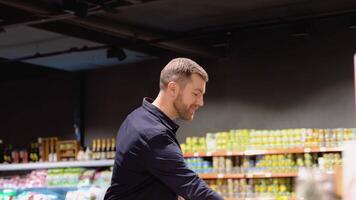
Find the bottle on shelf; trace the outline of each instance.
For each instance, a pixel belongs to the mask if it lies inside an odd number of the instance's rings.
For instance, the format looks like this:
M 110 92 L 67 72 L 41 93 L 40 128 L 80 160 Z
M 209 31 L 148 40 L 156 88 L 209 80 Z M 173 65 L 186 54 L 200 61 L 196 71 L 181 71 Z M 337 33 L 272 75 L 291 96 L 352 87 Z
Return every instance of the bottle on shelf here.
M 5 150 L 4 153 L 3 159 L 5 163 L 12 163 L 12 146 L 10 143 Z
M 107 138 L 106 141 L 106 149 L 105 158 L 107 159 L 111 159 L 111 142 L 109 138 Z
M 30 158 L 30 162 L 38 162 L 39 160 L 38 144 L 36 143 L 31 143 Z
M 0 163 L 3 163 L 4 161 L 4 151 L 3 142 L 0 138 Z
M 112 138 L 111 141 L 111 159 L 114 159 L 115 158 L 116 150 L 116 142 L 115 138 Z
M 35 144 L 31 143 L 29 153 L 29 158 L 30 162 L 34 162 L 34 145 Z
M 101 161 L 102 160 L 106 159 L 106 144 L 107 146 L 106 141 L 105 139 L 101 139 L 101 143 L 100 156 Z
M 97 149 L 96 145 L 96 141 L 94 138 L 92 141 L 92 155 L 91 159 L 95 160 L 96 158 L 96 153 Z
M 97 145 L 96 158 L 94 159 L 99 160 L 100 159 L 101 153 L 101 143 L 100 139 L 97 139 Z
M 93 139 L 92 142 L 90 154 L 91 154 L 91 159 L 96 160 L 112 159 L 115 157 L 116 147 L 116 143 L 114 138 L 95 138 L 97 139 Z
M 28 150 L 27 149 L 24 149 L 20 150 L 19 154 L 20 158 L 20 162 L 23 163 L 28 163 L 29 162 L 28 158 L 29 160 Z
M 57 151 L 56 146 L 56 139 L 52 139 L 54 138 L 50 139 L 50 146 L 51 156 L 51 160 L 52 162 L 56 162 L 57 160 L 57 153 L 56 149 Z
M 19 151 L 17 150 L 12 150 L 11 155 L 12 163 L 19 163 L 20 161 Z
M 34 145 L 35 150 L 34 148 L 35 156 L 35 162 L 39 162 L 40 160 L 40 154 L 39 145 L 40 144 L 36 143 Z
M 86 147 L 84 155 L 84 160 L 91 160 L 92 158 L 92 154 L 93 156 L 92 152 L 89 147 Z

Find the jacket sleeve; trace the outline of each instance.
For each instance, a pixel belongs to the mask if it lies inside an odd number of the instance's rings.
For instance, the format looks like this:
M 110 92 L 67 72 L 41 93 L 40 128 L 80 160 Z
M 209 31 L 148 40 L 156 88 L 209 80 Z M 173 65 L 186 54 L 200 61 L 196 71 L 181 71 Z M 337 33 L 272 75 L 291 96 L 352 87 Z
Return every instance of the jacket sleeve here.
M 183 197 L 187 200 L 224 200 L 221 196 L 209 188 L 205 182 L 199 178 L 197 174 L 188 168 L 185 163 L 180 147 L 171 138 L 164 134 L 155 136 L 148 141 L 148 149 L 146 161 L 148 169 L 153 175 L 159 179 L 172 190 L 178 195 Z

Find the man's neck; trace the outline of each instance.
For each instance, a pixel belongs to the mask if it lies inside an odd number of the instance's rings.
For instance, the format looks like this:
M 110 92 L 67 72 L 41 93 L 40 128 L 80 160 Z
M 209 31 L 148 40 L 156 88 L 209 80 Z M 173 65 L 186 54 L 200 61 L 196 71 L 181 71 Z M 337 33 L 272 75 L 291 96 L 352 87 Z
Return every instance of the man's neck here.
M 164 113 L 171 119 L 173 120 L 177 118 L 174 113 L 175 113 L 172 105 L 168 103 L 170 102 L 164 99 L 164 94 L 163 94 L 160 92 L 156 98 L 152 103 L 152 104 L 158 108 Z

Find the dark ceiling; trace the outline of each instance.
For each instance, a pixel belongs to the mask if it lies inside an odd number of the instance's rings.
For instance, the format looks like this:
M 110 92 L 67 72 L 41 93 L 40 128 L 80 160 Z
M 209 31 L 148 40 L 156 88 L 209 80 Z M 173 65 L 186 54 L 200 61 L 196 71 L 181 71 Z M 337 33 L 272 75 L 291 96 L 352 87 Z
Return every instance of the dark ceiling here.
M 37 1 L 21 0 L 0 0 L 0 52 L 1 64 L 25 62 L 37 65 L 72 71 L 123 64 L 161 56 L 182 55 L 211 58 L 217 58 L 222 54 L 221 47 L 225 45 L 220 43 L 225 39 L 226 33 L 232 34 L 237 30 L 281 24 L 290 24 L 311 19 L 324 18 L 340 15 L 354 15 L 356 8 L 356 0 L 251 0 L 247 1 L 231 0 L 93 0 L 41 0 Z M 127 62 L 109 59 L 106 55 L 108 49 L 124 50 Z M 72 54 L 70 58 L 67 54 Z M 114 53 L 114 57 L 118 55 Z

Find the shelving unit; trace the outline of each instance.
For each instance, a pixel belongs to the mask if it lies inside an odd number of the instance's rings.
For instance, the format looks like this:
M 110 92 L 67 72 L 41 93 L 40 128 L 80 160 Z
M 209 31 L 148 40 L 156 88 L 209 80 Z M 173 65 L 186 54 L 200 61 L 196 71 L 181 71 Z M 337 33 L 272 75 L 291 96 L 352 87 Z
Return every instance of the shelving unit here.
M 93 161 L 71 161 L 51 162 L 45 162 L 31 163 L 11 164 L 0 164 L 0 171 L 15 171 L 28 170 L 43 169 L 58 168 L 79 167 L 104 167 L 113 166 L 114 162 L 114 160 L 95 160 Z
M 249 178 L 247 179 L 256 178 L 290 178 L 297 177 L 298 173 L 274 173 L 266 172 L 264 173 L 205 173 L 199 174 L 199 177 L 202 179 L 234 179 Z
M 207 152 L 202 152 L 188 153 L 184 154 L 185 159 L 186 158 L 197 157 L 205 157 L 226 156 L 249 156 L 260 155 L 281 154 L 288 154 L 305 153 L 309 153 L 330 152 L 341 152 L 343 148 L 339 147 L 313 147 L 311 148 L 295 148 L 281 149 L 261 150 L 256 150 L 236 151 L 227 151 Z
M 234 156 L 241 157 L 245 157 L 262 155 L 283 154 L 315 153 L 341 152 L 343 148 L 332 148 L 317 147 L 313 148 L 296 148 L 282 149 L 260 150 L 232 151 L 201 152 L 183 154 L 185 158 L 196 158 L 203 157 L 209 159 L 213 157 L 230 157 Z M 86 168 L 95 167 L 109 167 L 114 165 L 114 160 L 96 160 L 92 161 L 73 161 L 51 162 L 30 163 L 22 164 L 0 164 L 0 171 L 20 171 L 40 169 L 62 168 L 77 167 L 88 167 Z M 206 180 L 231 179 L 254 179 L 277 178 L 294 178 L 298 176 L 298 172 L 288 173 L 257 172 L 252 173 L 202 173 L 198 174 L 200 178 Z M 42 187 L 38 188 L 17 188 L 18 191 L 53 191 L 63 196 L 69 191 L 79 190 L 79 187 Z M 275 198 L 224 198 L 228 200 L 275 200 Z M 287 200 L 293 200 L 291 197 Z M 5 188 L 0 188 L 1 189 L 7 189 Z
M 194 166 L 194 162 L 202 163 L 203 162 L 218 162 L 225 162 L 220 160 L 221 159 L 234 159 L 239 160 L 239 165 L 243 164 L 240 162 L 245 159 L 255 159 L 254 156 L 258 157 L 272 155 L 283 155 L 287 156 L 290 154 L 303 154 L 310 153 L 309 155 L 313 153 L 328 153 L 326 154 L 335 153 L 340 153 L 344 150 L 339 147 L 304 147 L 302 148 L 272 149 L 260 150 L 232 151 L 201 152 L 185 153 L 184 156 L 187 159 L 192 159 L 191 165 Z M 275 173 L 267 171 L 260 172 L 232 173 L 202 173 L 198 174 L 200 178 L 208 182 L 210 181 L 210 184 L 215 185 L 220 182 L 221 183 L 227 184 L 229 180 L 227 179 L 241 179 L 237 181 L 245 181 L 249 183 L 254 182 L 252 179 L 269 179 L 270 182 L 272 178 L 273 179 L 285 179 L 294 180 L 298 176 L 298 172 L 293 170 L 293 172 L 283 173 Z M 224 198 L 230 200 L 276 200 L 277 197 L 273 198 L 263 198 L 260 197 L 256 198 Z M 290 198 L 284 197 L 282 199 L 295 200 L 295 198 L 289 197 Z M 238 158 L 230 158 L 232 157 L 240 157 Z M 224 171 L 224 167 L 223 169 L 217 169 Z M 199 159 L 195 162 L 194 159 Z M 261 180 L 255 180 L 258 181 L 263 181 Z M 220 159 L 218 160 L 214 160 L 215 159 Z M 226 157 L 228 158 L 221 158 Z
M 259 197 L 261 198 L 225 198 L 225 200 L 276 200 L 276 198 L 270 198 L 264 197 L 266 198 Z M 294 198 L 290 198 L 287 200 L 297 200 Z
M 245 176 L 245 174 L 235 173 L 203 173 L 198 176 L 202 179 L 231 179 L 229 178 L 235 179 L 244 178 Z

